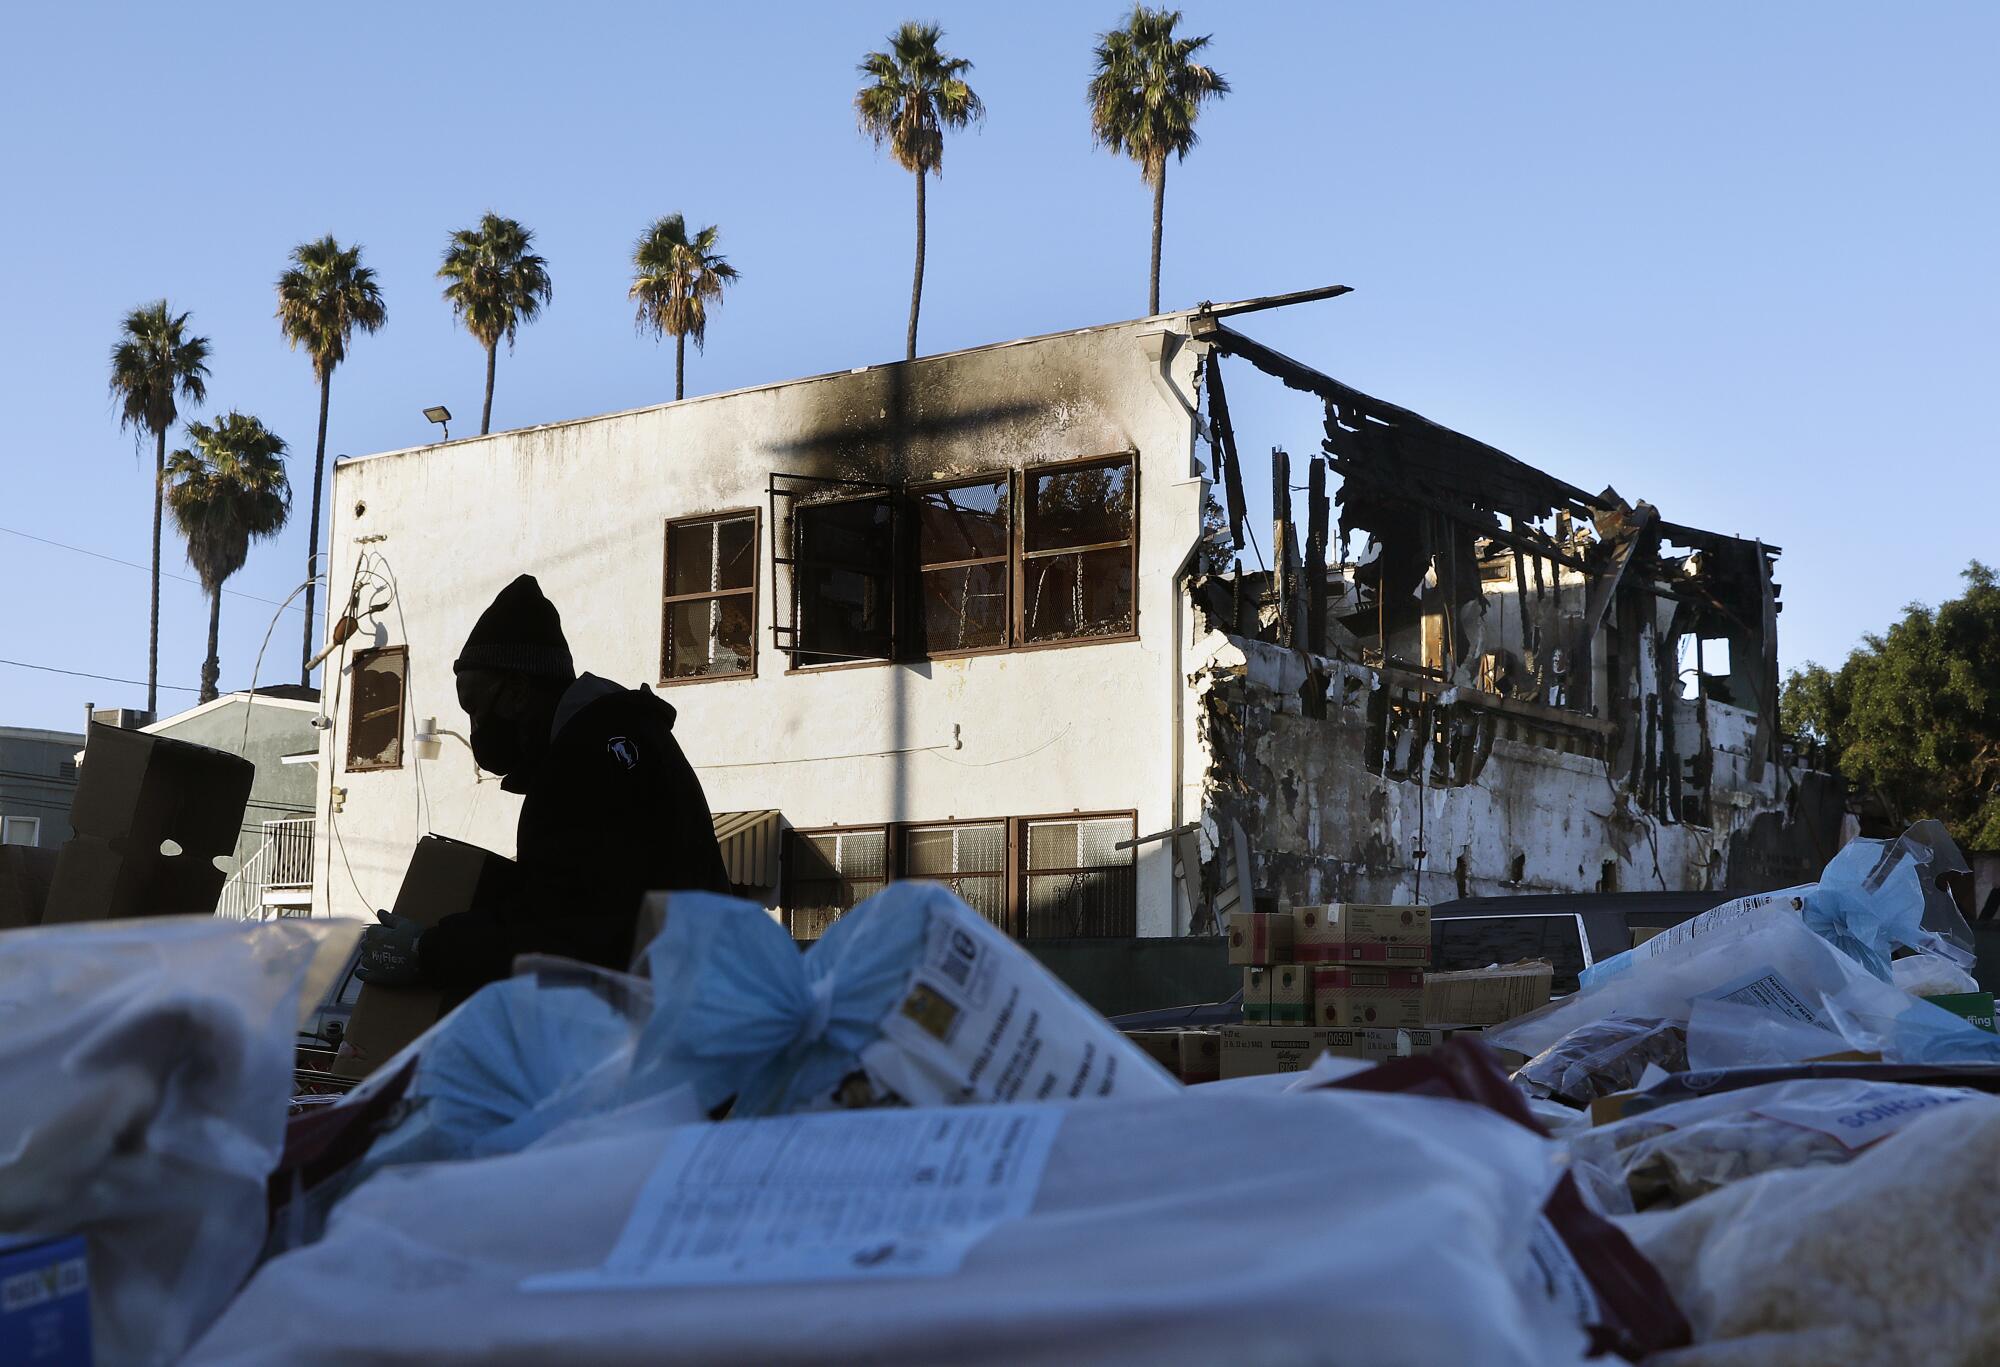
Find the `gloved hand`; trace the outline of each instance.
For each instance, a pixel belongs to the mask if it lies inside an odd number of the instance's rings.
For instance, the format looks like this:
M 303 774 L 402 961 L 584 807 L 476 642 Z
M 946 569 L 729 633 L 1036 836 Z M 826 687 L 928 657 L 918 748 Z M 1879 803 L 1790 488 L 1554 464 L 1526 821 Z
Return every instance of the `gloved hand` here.
M 421 976 L 418 944 L 423 930 L 412 919 L 386 911 L 377 911 L 379 925 L 366 928 L 361 939 L 361 958 L 355 974 L 364 983 L 387 987 L 410 987 L 420 985 Z

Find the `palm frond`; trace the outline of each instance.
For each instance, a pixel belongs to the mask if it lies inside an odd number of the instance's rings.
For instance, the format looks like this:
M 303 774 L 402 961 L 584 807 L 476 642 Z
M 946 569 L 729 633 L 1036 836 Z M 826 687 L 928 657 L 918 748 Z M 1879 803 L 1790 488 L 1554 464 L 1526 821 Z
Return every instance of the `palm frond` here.
M 941 174 L 944 129 L 961 129 L 985 116 L 984 104 L 963 78 L 973 63 L 940 51 L 942 31 L 938 25 L 910 21 L 889 36 L 888 50 L 865 53 L 857 69 L 868 82 L 855 93 L 857 123 L 878 147 L 886 144 L 899 165 L 916 174 Z
M 532 321 L 552 298 L 552 282 L 545 258 L 530 251 L 534 234 L 517 222 L 488 211 L 475 229 L 454 230 L 436 276 L 447 282 L 442 294 L 463 326 L 484 346 L 491 347 L 504 338 L 512 348 L 520 324 Z
M 289 266 L 276 280 L 278 307 L 275 315 L 291 348 L 307 350 L 317 378 L 324 380 L 346 358 L 346 350 L 355 329 L 374 334 L 386 323 L 386 307 L 375 271 L 361 264 L 361 245 L 342 247 L 331 234 L 293 248 Z
M 284 464 L 286 443 L 255 417 L 231 410 L 212 423 L 192 422 L 186 426 L 189 445 L 170 454 L 163 478 L 164 500 L 187 544 L 188 561 L 211 594 L 244 565 L 251 542 L 275 536 L 288 520 L 291 492 Z
M 1161 172 L 1169 156 L 1182 161 L 1198 142 L 1196 123 L 1203 105 L 1230 92 L 1228 82 L 1218 71 L 1193 59 L 1211 42 L 1211 35 L 1181 38 L 1174 31 L 1181 18 L 1179 11 L 1151 10 L 1141 6 L 1134 9 L 1124 27 L 1101 35 L 1094 56 L 1094 74 L 1087 89 L 1093 141 L 1108 150 L 1126 155 L 1139 164 L 1149 183 Z
M 683 214 L 673 213 L 660 218 L 636 241 L 633 252 L 634 279 L 627 296 L 636 303 L 636 325 L 641 332 L 651 331 L 655 336 L 686 337 L 700 349 L 704 346 L 708 300 L 720 300 L 725 285 L 738 279 L 740 273 L 714 250 L 719 243 L 719 227 L 711 224 L 690 236 Z
M 110 354 L 109 390 L 120 415 L 120 425 L 156 435 L 170 428 L 178 417 L 178 403 L 183 400 L 197 405 L 205 401 L 210 345 L 208 338 L 193 336 L 188 332 L 189 313 L 173 314 L 164 298 L 128 311 Z

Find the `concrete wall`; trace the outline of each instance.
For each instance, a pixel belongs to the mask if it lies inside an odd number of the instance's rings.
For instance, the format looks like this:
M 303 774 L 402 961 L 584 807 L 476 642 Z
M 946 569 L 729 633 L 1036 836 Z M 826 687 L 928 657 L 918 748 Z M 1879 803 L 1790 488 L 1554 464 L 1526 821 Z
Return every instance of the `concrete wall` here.
M 318 705 L 300 700 L 259 697 L 252 704 L 245 694 L 233 694 L 151 725 L 145 730 L 249 758 L 257 768 L 235 853 L 238 865 L 255 853 L 264 840 L 262 822 L 313 817 L 316 783 L 313 765 L 281 763 L 281 756 L 316 751 L 320 739 L 311 722 L 318 713 Z
M 84 744 L 80 734 L 25 728 L 0 727 L 0 816 L 36 819 L 39 824 L 36 845 L 41 848 L 57 848 L 73 834 L 68 817 L 76 783 L 75 756 Z
M 1172 824 L 1176 629 L 1185 622 L 1173 575 L 1198 536 L 1201 484 L 1192 461 L 1193 354 L 1157 321 L 1101 328 L 344 462 L 335 469 L 329 551 L 334 615 L 360 582 L 362 605 L 387 604 L 327 666 L 333 728 L 322 743 L 320 811 L 337 800 L 331 838 L 319 841 L 317 904 L 348 916 L 390 905 L 416 839 L 429 829 L 510 853 L 517 803 L 491 782 L 477 783 L 467 748 L 452 740 L 435 762 L 411 754 L 411 726 L 426 715 L 462 732 L 450 664 L 478 613 L 514 574 L 532 571 L 560 610 L 578 667 L 629 684 L 659 681 L 664 524 L 666 519 L 746 508 L 760 511 L 757 676 L 689 683 L 661 690 L 680 713 L 676 731 L 717 811 L 776 808 L 796 827 L 1134 810 L 1141 835 Z M 1138 639 L 911 664 L 850 666 L 791 674 L 774 646 L 767 482 L 774 472 L 892 481 L 977 473 L 1121 452 L 1138 453 Z M 379 772 L 347 772 L 348 676 L 355 649 L 394 643 L 409 646 L 404 765 Z M 1160 845 L 1144 849 L 1137 878 L 1140 934 L 1173 930 L 1171 867 Z

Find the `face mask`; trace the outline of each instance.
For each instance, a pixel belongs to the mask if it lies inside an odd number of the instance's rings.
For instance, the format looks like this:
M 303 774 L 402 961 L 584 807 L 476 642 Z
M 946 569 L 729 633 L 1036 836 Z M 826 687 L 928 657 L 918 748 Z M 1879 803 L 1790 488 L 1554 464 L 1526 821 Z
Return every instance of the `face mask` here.
M 475 762 L 481 770 L 491 774 L 506 775 L 520 768 L 526 756 L 518 726 L 512 722 L 497 721 L 473 728 L 470 744 Z

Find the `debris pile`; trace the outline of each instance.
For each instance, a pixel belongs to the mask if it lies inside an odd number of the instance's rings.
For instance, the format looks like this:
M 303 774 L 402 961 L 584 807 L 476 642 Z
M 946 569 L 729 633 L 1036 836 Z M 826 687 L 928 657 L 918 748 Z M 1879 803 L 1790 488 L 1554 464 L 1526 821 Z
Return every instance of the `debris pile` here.
M 536 957 L 459 1005 L 352 1089 L 287 1119 L 294 1028 L 317 1008 L 299 989 L 338 940 L 308 923 L 169 918 L 39 927 L 0 933 L 0 1274 L 0 1357 L 58 1363 L 336 1363 L 1346 1360 L 1423 1363 L 1983 1361 L 2000 1352 L 2000 1320 L 1982 1290 L 1996 1257 L 1988 1166 L 2000 1147 L 2000 1043 L 1968 988 L 1972 933 L 1937 887 L 1940 847 L 1910 838 L 1850 843 L 1817 883 L 1726 903 L 1589 968 L 1577 993 L 1550 1001 L 1547 964 L 1435 975 L 1427 907 L 1331 905 L 1235 913 L 1227 950 L 1246 980 L 1231 1020 L 1125 1035 L 944 887 L 892 883 L 802 952 L 760 907 L 702 893 L 650 899 L 629 974 Z

